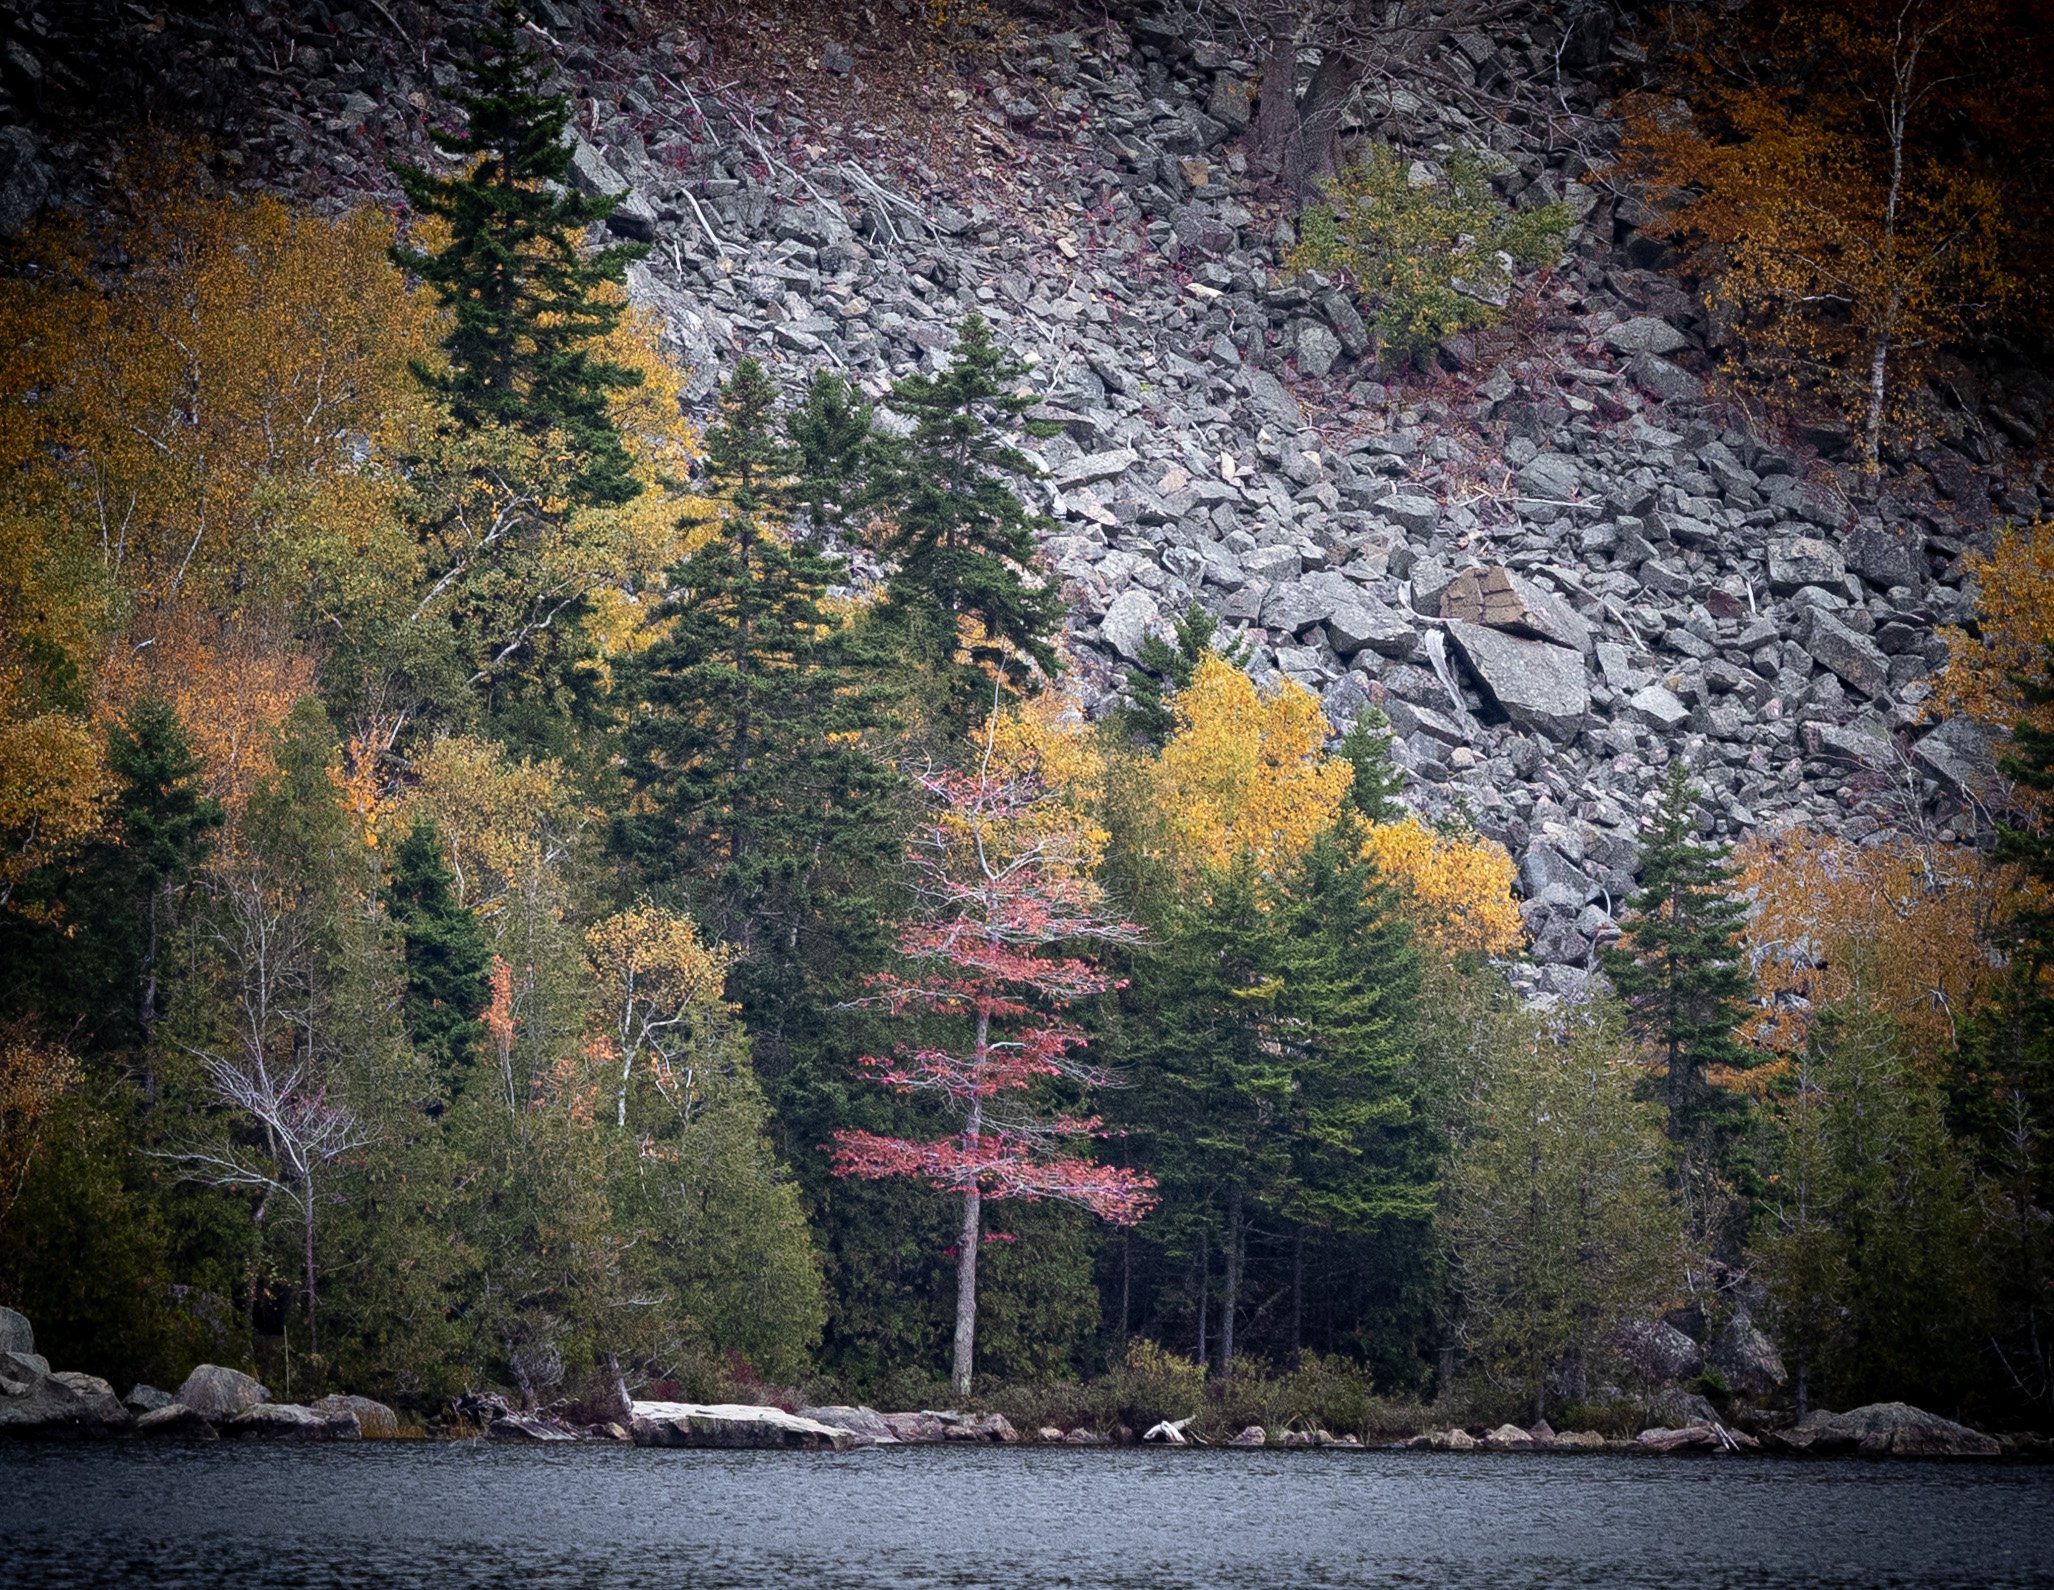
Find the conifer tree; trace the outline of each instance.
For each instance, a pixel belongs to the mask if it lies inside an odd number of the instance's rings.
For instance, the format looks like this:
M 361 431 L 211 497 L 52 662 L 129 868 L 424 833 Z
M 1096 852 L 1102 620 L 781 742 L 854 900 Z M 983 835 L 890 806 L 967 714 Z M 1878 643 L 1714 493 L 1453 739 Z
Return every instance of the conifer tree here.
M 432 821 L 416 821 L 393 854 L 393 875 L 387 891 L 388 909 L 401 930 L 406 973 L 405 1024 L 416 1049 L 428 1059 L 450 1098 L 462 1092 L 465 1074 L 486 1031 L 480 1018 L 490 998 L 491 957 L 480 923 L 453 893 L 454 878 L 443 858 L 440 835 Z
M 462 174 L 439 178 L 415 166 L 394 167 L 410 205 L 448 224 L 449 242 L 433 253 L 402 245 L 393 249 L 394 262 L 423 280 L 454 315 L 444 342 L 447 370 L 416 372 L 447 404 L 460 427 L 498 425 L 532 436 L 558 433 L 575 459 L 567 490 L 573 502 L 604 505 L 628 501 L 641 490 L 608 411 L 607 394 L 639 383 L 639 374 L 599 356 L 591 345 L 619 325 L 625 297 L 605 290 L 622 282 L 627 264 L 646 252 L 642 245 L 614 245 L 589 254 L 583 245 L 586 229 L 610 215 L 619 199 L 582 197 L 568 187 L 573 149 L 566 136 L 571 111 L 567 97 L 542 92 L 539 60 L 516 38 L 514 11 L 502 8 L 499 26 L 481 28 L 481 54 L 468 66 L 468 88 L 456 99 L 467 120 L 461 132 L 432 131 L 438 149 L 467 163 Z
M 807 508 L 817 528 L 836 524 L 853 508 L 860 506 L 869 489 L 868 472 L 875 452 L 874 409 L 849 382 L 824 369 L 815 373 L 800 407 L 791 414 L 786 430 L 797 453 L 796 500 Z
M 1220 646 L 1218 621 L 1207 609 L 1195 603 L 1173 621 L 1173 641 L 1151 633 L 1143 640 L 1137 665 L 1126 676 L 1128 702 L 1122 713 L 1127 733 L 1146 746 L 1158 750 L 1176 728 L 1172 699 L 1191 684 L 1200 663 L 1209 655 L 1216 655 L 1237 668 L 1245 668 L 1248 658 L 1246 644 L 1237 643 Z
M 671 572 L 673 625 L 623 678 L 631 704 L 623 765 L 642 809 L 618 819 L 615 838 L 658 879 L 684 883 L 709 930 L 745 955 L 742 982 L 771 997 L 760 980 L 787 978 L 811 952 L 810 938 L 826 919 L 855 915 L 861 897 L 850 876 L 887 860 L 894 846 L 887 817 L 894 780 L 861 739 L 875 723 L 877 696 L 858 644 L 821 605 L 842 571 L 780 522 L 793 499 L 791 478 L 800 458 L 778 435 L 775 387 L 759 363 L 743 360 L 721 391 L 719 418 L 705 432 L 708 482 L 725 505 L 711 538 Z
M 1605 953 L 1605 968 L 1628 1006 L 1630 1028 L 1657 1050 L 1666 1068 L 1665 1094 L 1670 1139 L 1683 1149 L 1703 1139 L 1717 1158 L 1736 1122 L 1739 1096 L 1707 1084 L 1709 1072 L 1748 1068 L 1753 1058 L 1736 1036 L 1751 985 L 1738 943 L 1746 907 L 1732 894 L 1732 872 L 1724 854 L 1695 840 L 1694 797 L 1686 762 L 1672 761 L 1642 853 L 1641 888 L 1628 903 L 1622 945 Z
M 911 435 L 881 444 L 872 498 L 884 517 L 883 552 L 896 563 L 885 590 L 885 615 L 905 634 L 916 664 L 944 683 L 942 710 L 950 723 L 965 731 L 988 706 L 993 677 L 1019 678 L 1030 664 L 1051 675 L 1060 667 L 1052 643 L 1064 616 L 1058 588 L 1034 574 L 1035 533 L 1042 523 L 1013 490 L 1008 479 L 1033 475 L 1035 466 L 1004 434 L 1022 423 L 1029 434 L 1047 434 L 1023 416 L 1039 399 L 1017 389 L 1027 367 L 993 341 L 988 324 L 974 313 L 965 319 L 943 374 L 908 376 L 895 384 L 885 405 L 912 422 Z

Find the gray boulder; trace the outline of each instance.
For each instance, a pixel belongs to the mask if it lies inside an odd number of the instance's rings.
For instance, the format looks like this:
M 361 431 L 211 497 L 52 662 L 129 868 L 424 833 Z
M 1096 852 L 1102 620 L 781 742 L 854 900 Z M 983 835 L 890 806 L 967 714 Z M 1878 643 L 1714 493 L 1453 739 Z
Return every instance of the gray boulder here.
M 1980 797 L 1995 771 L 1995 758 L 1987 735 L 1971 718 L 1950 718 L 1917 741 L 1911 750 L 1914 759 L 1959 795 Z
M 883 1415 L 867 1406 L 827 1405 L 797 1409 L 798 1417 L 847 1431 L 862 1445 L 881 1445 L 898 1444 L 899 1439 Z
M 0 1378 L 24 1382 L 49 1376 L 52 1370 L 48 1360 L 40 1354 L 29 1352 L 0 1352 Z
M 1713 1343 L 1707 1356 L 1735 1392 L 1747 1397 L 1768 1397 L 1787 1382 L 1788 1374 L 1775 1345 L 1745 1313 L 1733 1316 Z
M 211 1423 L 196 1411 L 176 1402 L 171 1402 L 143 1413 L 135 1421 L 134 1430 L 138 1436 L 152 1439 L 214 1441 L 219 1439 L 219 1434 Z
M 637 1446 L 666 1447 L 849 1450 L 858 1444 L 856 1436 L 847 1430 L 772 1407 L 749 1405 L 706 1405 L 672 1402 L 638 1401 L 633 1404 L 632 1437 Z
M 1806 644 L 1811 656 L 1852 688 L 1871 698 L 1885 695 L 1889 684 L 1889 660 L 1871 639 L 1848 628 L 1823 610 L 1812 613 Z
M 1651 683 L 1634 694 L 1627 703 L 1629 712 L 1647 726 L 1663 733 L 1670 733 L 1682 726 L 1689 718 L 1690 710 L 1679 698 L 1662 685 Z
M 75 1371 L 57 1371 L 50 1378 L 71 1390 L 85 1406 L 90 1417 L 109 1428 L 119 1428 L 131 1422 L 132 1416 L 109 1382 L 99 1377 Z
M 0 130 L 0 236 L 13 237 L 23 231 L 47 203 L 52 186 L 52 176 L 40 140 L 27 127 L 11 126 Z
M 2001 1446 L 1994 1438 L 1901 1402 L 1868 1405 L 1839 1415 L 1818 1410 L 1792 1429 L 1781 1432 L 1777 1443 L 1790 1450 L 1826 1453 L 1854 1451 L 1866 1456 L 1993 1457 L 2001 1455 Z
M 1299 326 L 1295 340 L 1295 359 L 1300 374 L 1316 379 L 1323 379 L 1331 372 L 1342 351 L 1340 339 L 1326 325 L 1308 320 Z
M 1771 590 L 1781 594 L 1790 594 L 1807 585 L 1836 586 L 1843 584 L 1846 574 L 1845 560 L 1837 547 L 1815 537 L 1792 537 L 1771 541 L 1768 553 L 1768 574 Z
M 348 1412 L 326 1413 L 305 1406 L 259 1402 L 212 1422 L 223 1437 L 279 1441 L 326 1441 L 359 1439 L 362 1432 L 354 1415 Z
M 0 1305 L 0 1353 L 14 1352 L 31 1353 L 35 1351 L 33 1330 L 28 1318 L 12 1309 Z
M 1409 656 L 1418 641 L 1417 631 L 1389 606 L 1366 595 L 1359 598 L 1337 603 L 1326 622 L 1326 633 L 1336 652 L 1343 657 L 1351 657 L 1366 649 L 1388 657 Z
M 361 1434 L 367 1437 L 382 1438 L 397 1437 L 400 1432 L 400 1421 L 395 1411 L 386 1405 L 366 1397 L 339 1393 L 326 1396 L 309 1405 L 311 1411 L 330 1419 L 354 1418 Z
M 1482 626 L 1451 620 L 1445 625 L 1449 636 L 1480 685 L 1515 724 L 1536 730 L 1561 743 L 1573 740 L 1590 712 L 1590 692 L 1582 656 L 1578 652 L 1542 641 L 1522 639 Z
M 139 1382 L 123 1400 L 125 1405 L 139 1417 L 166 1407 L 176 1405 L 176 1399 L 170 1394 Z
M 1160 615 L 1156 601 L 1141 589 L 1129 589 L 1113 599 L 1100 623 L 1100 634 L 1105 643 L 1127 661 L 1139 662 L 1143 644 Z
M 1666 321 L 1650 316 L 1628 319 L 1604 334 L 1605 345 L 1615 353 L 1665 355 L 1680 351 L 1690 346 L 1690 338 Z
M 255 1406 L 269 1403 L 269 1391 L 251 1376 L 224 1366 L 201 1364 L 189 1374 L 177 1394 L 177 1400 L 210 1420 L 222 1420 Z
M 50 1376 L 0 1380 L 0 1438 L 85 1438 L 105 1433 L 102 1424 L 95 1418 L 85 1400 L 70 1387 Z

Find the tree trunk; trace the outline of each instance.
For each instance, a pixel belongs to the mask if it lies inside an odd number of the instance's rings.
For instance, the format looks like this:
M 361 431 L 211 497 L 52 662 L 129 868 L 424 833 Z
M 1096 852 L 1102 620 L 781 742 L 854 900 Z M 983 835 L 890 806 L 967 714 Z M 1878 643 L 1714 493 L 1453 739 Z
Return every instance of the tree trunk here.
M 310 1357 L 318 1354 L 317 1307 L 315 1280 L 315 1211 L 312 1180 L 310 1175 L 302 1183 L 303 1215 L 303 1254 Z
M 1341 51 L 1325 51 L 1297 104 L 1281 167 L 1282 181 L 1291 195 L 1303 201 L 1319 178 L 1331 174 L 1335 164 L 1335 151 L 1342 114 L 1365 73 L 1363 62 Z
M 1293 1369 L 1299 1368 L 1302 1352 L 1305 1250 L 1305 1238 L 1302 1226 L 1294 1232 L 1292 1291 L 1292 1306 L 1289 1348 L 1289 1363 Z
M 1236 1187 L 1229 1196 L 1224 1279 L 1221 1312 L 1221 1372 L 1223 1377 L 1231 1375 L 1235 1353 L 1235 1326 L 1242 1271 L 1243 1242 L 1242 1221 L 1242 1192 Z
M 1807 1417 L 1810 1410 L 1808 1388 L 1808 1356 L 1801 1345 L 1797 1357 L 1795 1381 L 1795 1402 L 1797 1417 L 1800 1423 Z
M 1129 1331 L 1131 1292 L 1131 1235 L 1123 1229 L 1121 1252 L 1122 1275 L 1121 1281 L 1120 1328 L 1119 1333 L 1123 1351 L 1128 1339 Z
M 1201 1227 L 1197 1261 L 1198 1277 L 1197 1319 L 1198 1323 L 1196 1355 L 1200 1366 L 1208 1365 L 1209 1289 L 1209 1228 Z
M 1254 144 L 1259 159 L 1268 170 L 1280 171 L 1293 138 L 1297 115 L 1296 61 L 1297 57 L 1296 20 L 1288 7 L 1281 7 L 1269 13 L 1267 46 L 1262 60 L 1260 89 L 1254 129 Z
M 965 1193 L 957 1262 L 957 1299 L 953 1351 L 952 1384 L 957 1396 L 968 1396 L 972 1381 L 976 1312 L 977 1265 L 981 1231 L 981 1191 L 973 1184 Z M 965 1129 L 965 1142 L 974 1147 L 981 1129 L 981 1102 L 973 1100 Z M 984 1032 L 980 1029 L 980 1048 Z

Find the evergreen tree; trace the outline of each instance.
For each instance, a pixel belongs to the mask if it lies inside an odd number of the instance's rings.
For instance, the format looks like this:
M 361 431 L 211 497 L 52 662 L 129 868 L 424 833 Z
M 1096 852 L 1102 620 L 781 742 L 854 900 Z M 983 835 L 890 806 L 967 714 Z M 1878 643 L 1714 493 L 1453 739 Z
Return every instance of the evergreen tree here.
M 1235 667 L 1246 668 L 1249 652 L 1244 642 L 1220 647 L 1218 622 L 1208 610 L 1195 603 L 1173 622 L 1173 641 L 1151 633 L 1143 640 L 1137 666 L 1126 673 L 1127 701 L 1120 714 L 1127 734 L 1144 746 L 1158 750 L 1175 728 L 1172 699 L 1189 685 L 1199 665 L 1207 655 L 1218 655 Z
M 705 431 L 707 475 L 726 507 L 709 540 L 672 571 L 674 619 L 662 639 L 622 674 L 630 706 L 623 764 L 639 809 L 616 820 L 615 846 L 637 857 L 653 880 L 685 887 L 707 927 L 745 955 L 738 977 L 754 1023 L 789 1019 L 800 1004 L 802 970 L 817 954 L 813 936 L 825 927 L 859 939 L 879 935 L 862 887 L 865 870 L 887 866 L 895 848 L 890 816 L 894 779 L 863 742 L 879 711 L 870 662 L 821 602 L 843 571 L 781 523 L 799 453 L 778 438 L 775 387 L 756 360 L 743 360 L 722 390 L 719 419 Z
M 1064 609 L 1056 584 L 1033 573 L 1036 530 L 1044 523 L 1014 492 L 1008 478 L 1031 476 L 1035 466 L 1004 436 L 1039 399 L 1017 389 L 1027 367 L 992 340 L 988 324 L 974 313 L 965 319 L 943 374 L 907 376 L 894 385 L 885 405 L 912 422 L 910 436 L 880 442 L 873 495 L 885 525 L 882 551 L 896 563 L 885 587 L 885 613 L 906 639 L 914 664 L 942 686 L 941 712 L 948 723 L 963 732 L 989 707 L 993 678 L 1018 678 L 1028 663 L 1051 675 L 1060 666 L 1051 641 L 1060 629 Z M 1046 428 L 1027 422 L 1028 434 L 1047 434 Z
M 202 766 L 173 707 L 160 696 L 140 698 L 109 734 L 108 768 L 118 782 L 108 829 L 67 864 L 53 864 L 32 875 L 16 895 L 17 910 L 0 919 L 0 949 L 17 972 L 10 985 L 8 1004 L 39 1011 L 51 1024 L 81 1022 L 94 1047 L 112 1051 L 142 1044 L 163 1014 L 163 948 L 182 891 L 206 858 L 226 814 L 201 785 Z
M 1627 904 L 1623 946 L 1606 951 L 1605 967 L 1628 1007 L 1630 1028 L 1659 1052 L 1666 1069 L 1665 1095 L 1670 1139 L 1681 1148 L 1706 1147 L 1715 1165 L 1724 1159 L 1741 1107 L 1738 1094 L 1708 1085 L 1708 1072 L 1748 1068 L 1754 1058 L 1736 1037 L 1751 983 L 1737 943 L 1746 908 L 1731 892 L 1732 873 L 1723 853 L 1695 841 L 1694 799 L 1686 763 L 1673 761 L 1642 851 L 1641 888 Z
M 480 924 L 453 894 L 454 877 L 443 860 L 441 839 L 433 822 L 416 822 L 393 854 L 393 874 L 387 893 L 388 909 L 403 934 L 406 991 L 403 1008 L 406 1027 L 416 1048 L 429 1060 L 448 1097 L 458 1095 L 485 1029 L 480 1019 L 490 997 L 491 956 Z
M 1963 1158 L 1946 1129 L 1940 1085 L 1915 1063 L 1900 1029 L 1877 1008 L 1860 967 L 1854 993 L 1819 1013 L 1792 1092 L 1779 1102 L 1773 1140 L 1775 1179 L 1768 1187 L 1755 1251 L 1805 1403 L 1822 1392 L 1840 1406 L 1890 1398 L 1954 1406 L 1974 1383 L 1990 1319 L 1975 1194 Z
M 444 342 L 447 370 L 416 369 L 422 380 L 445 399 L 460 427 L 500 426 L 532 436 L 559 434 L 576 460 L 566 486 L 572 502 L 613 505 L 640 492 L 608 409 L 608 393 L 637 384 L 639 375 L 598 355 L 591 345 L 619 325 L 625 296 L 605 291 L 622 283 L 626 265 L 647 251 L 640 245 L 615 245 L 588 255 L 582 242 L 588 226 L 609 216 L 619 200 L 579 196 L 570 189 L 569 98 L 542 92 L 539 62 L 514 34 L 515 13 L 502 8 L 500 26 L 481 28 L 482 50 L 468 68 L 468 86 L 456 102 L 467 118 L 463 131 L 430 133 L 439 149 L 466 164 L 464 174 L 439 178 L 415 166 L 394 167 L 410 205 L 448 224 L 450 240 L 434 254 L 403 245 L 393 248 L 395 263 L 424 280 L 454 316 Z
M 1680 1286 L 1685 1244 L 1677 1199 L 1663 1184 L 1666 1155 L 1656 1108 L 1635 1098 L 1636 1057 L 1620 1035 L 1617 1013 L 1598 1003 L 1573 1012 L 1561 1027 L 1549 1015 L 1502 1006 L 1482 1034 L 1472 1068 L 1475 1099 L 1458 1148 L 1449 1165 L 1442 1223 L 1459 1313 L 1459 1341 L 1490 1383 L 1528 1400 L 1535 1418 L 1545 1417 L 1550 1390 L 1585 1397 L 1606 1375 L 1605 1357 L 1621 1326 L 1659 1311 Z
M 1396 798 L 1403 789 L 1404 776 L 1391 759 L 1392 732 L 1388 717 L 1372 705 L 1342 739 L 1338 754 L 1352 766 L 1353 778 L 1346 805 L 1363 823 L 1389 822 L 1402 814 Z
M 787 430 L 797 454 L 796 500 L 807 508 L 816 528 L 838 523 L 847 512 L 861 504 L 869 488 L 868 473 L 875 449 L 873 408 L 849 382 L 827 370 L 816 372 L 800 407 L 791 414 Z

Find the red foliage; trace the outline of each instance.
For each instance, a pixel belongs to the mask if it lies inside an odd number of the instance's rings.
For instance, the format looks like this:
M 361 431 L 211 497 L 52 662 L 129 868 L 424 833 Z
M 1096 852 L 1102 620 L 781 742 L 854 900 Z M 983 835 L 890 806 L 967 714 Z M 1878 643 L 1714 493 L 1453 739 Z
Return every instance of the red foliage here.
M 1047 953 L 1059 946 L 1133 941 L 1137 929 L 1103 915 L 1097 890 L 1075 862 L 1063 825 L 1036 821 L 1048 793 L 1034 776 L 987 769 L 924 780 L 935 805 L 907 849 L 926 914 L 902 928 L 898 948 L 906 969 L 874 977 L 871 1003 L 895 1015 L 946 1018 L 961 1029 L 960 1042 L 903 1044 L 890 1056 L 863 1057 L 880 1081 L 901 1091 L 937 1093 L 964 1119 L 960 1132 L 928 1143 L 849 1130 L 834 1134 L 834 1172 L 869 1179 L 912 1176 L 947 1190 L 993 1198 L 1056 1199 L 1076 1203 L 1119 1225 L 1137 1222 L 1153 1203 L 1151 1179 L 1063 1149 L 1098 1130 L 1096 1118 L 1038 1114 L 1028 1094 L 1042 1079 L 1061 1078 L 1089 1087 L 1110 1079 L 1078 1057 L 1087 1035 L 1062 1013 L 1074 1000 L 1119 986 L 1094 964 L 1074 954 Z

